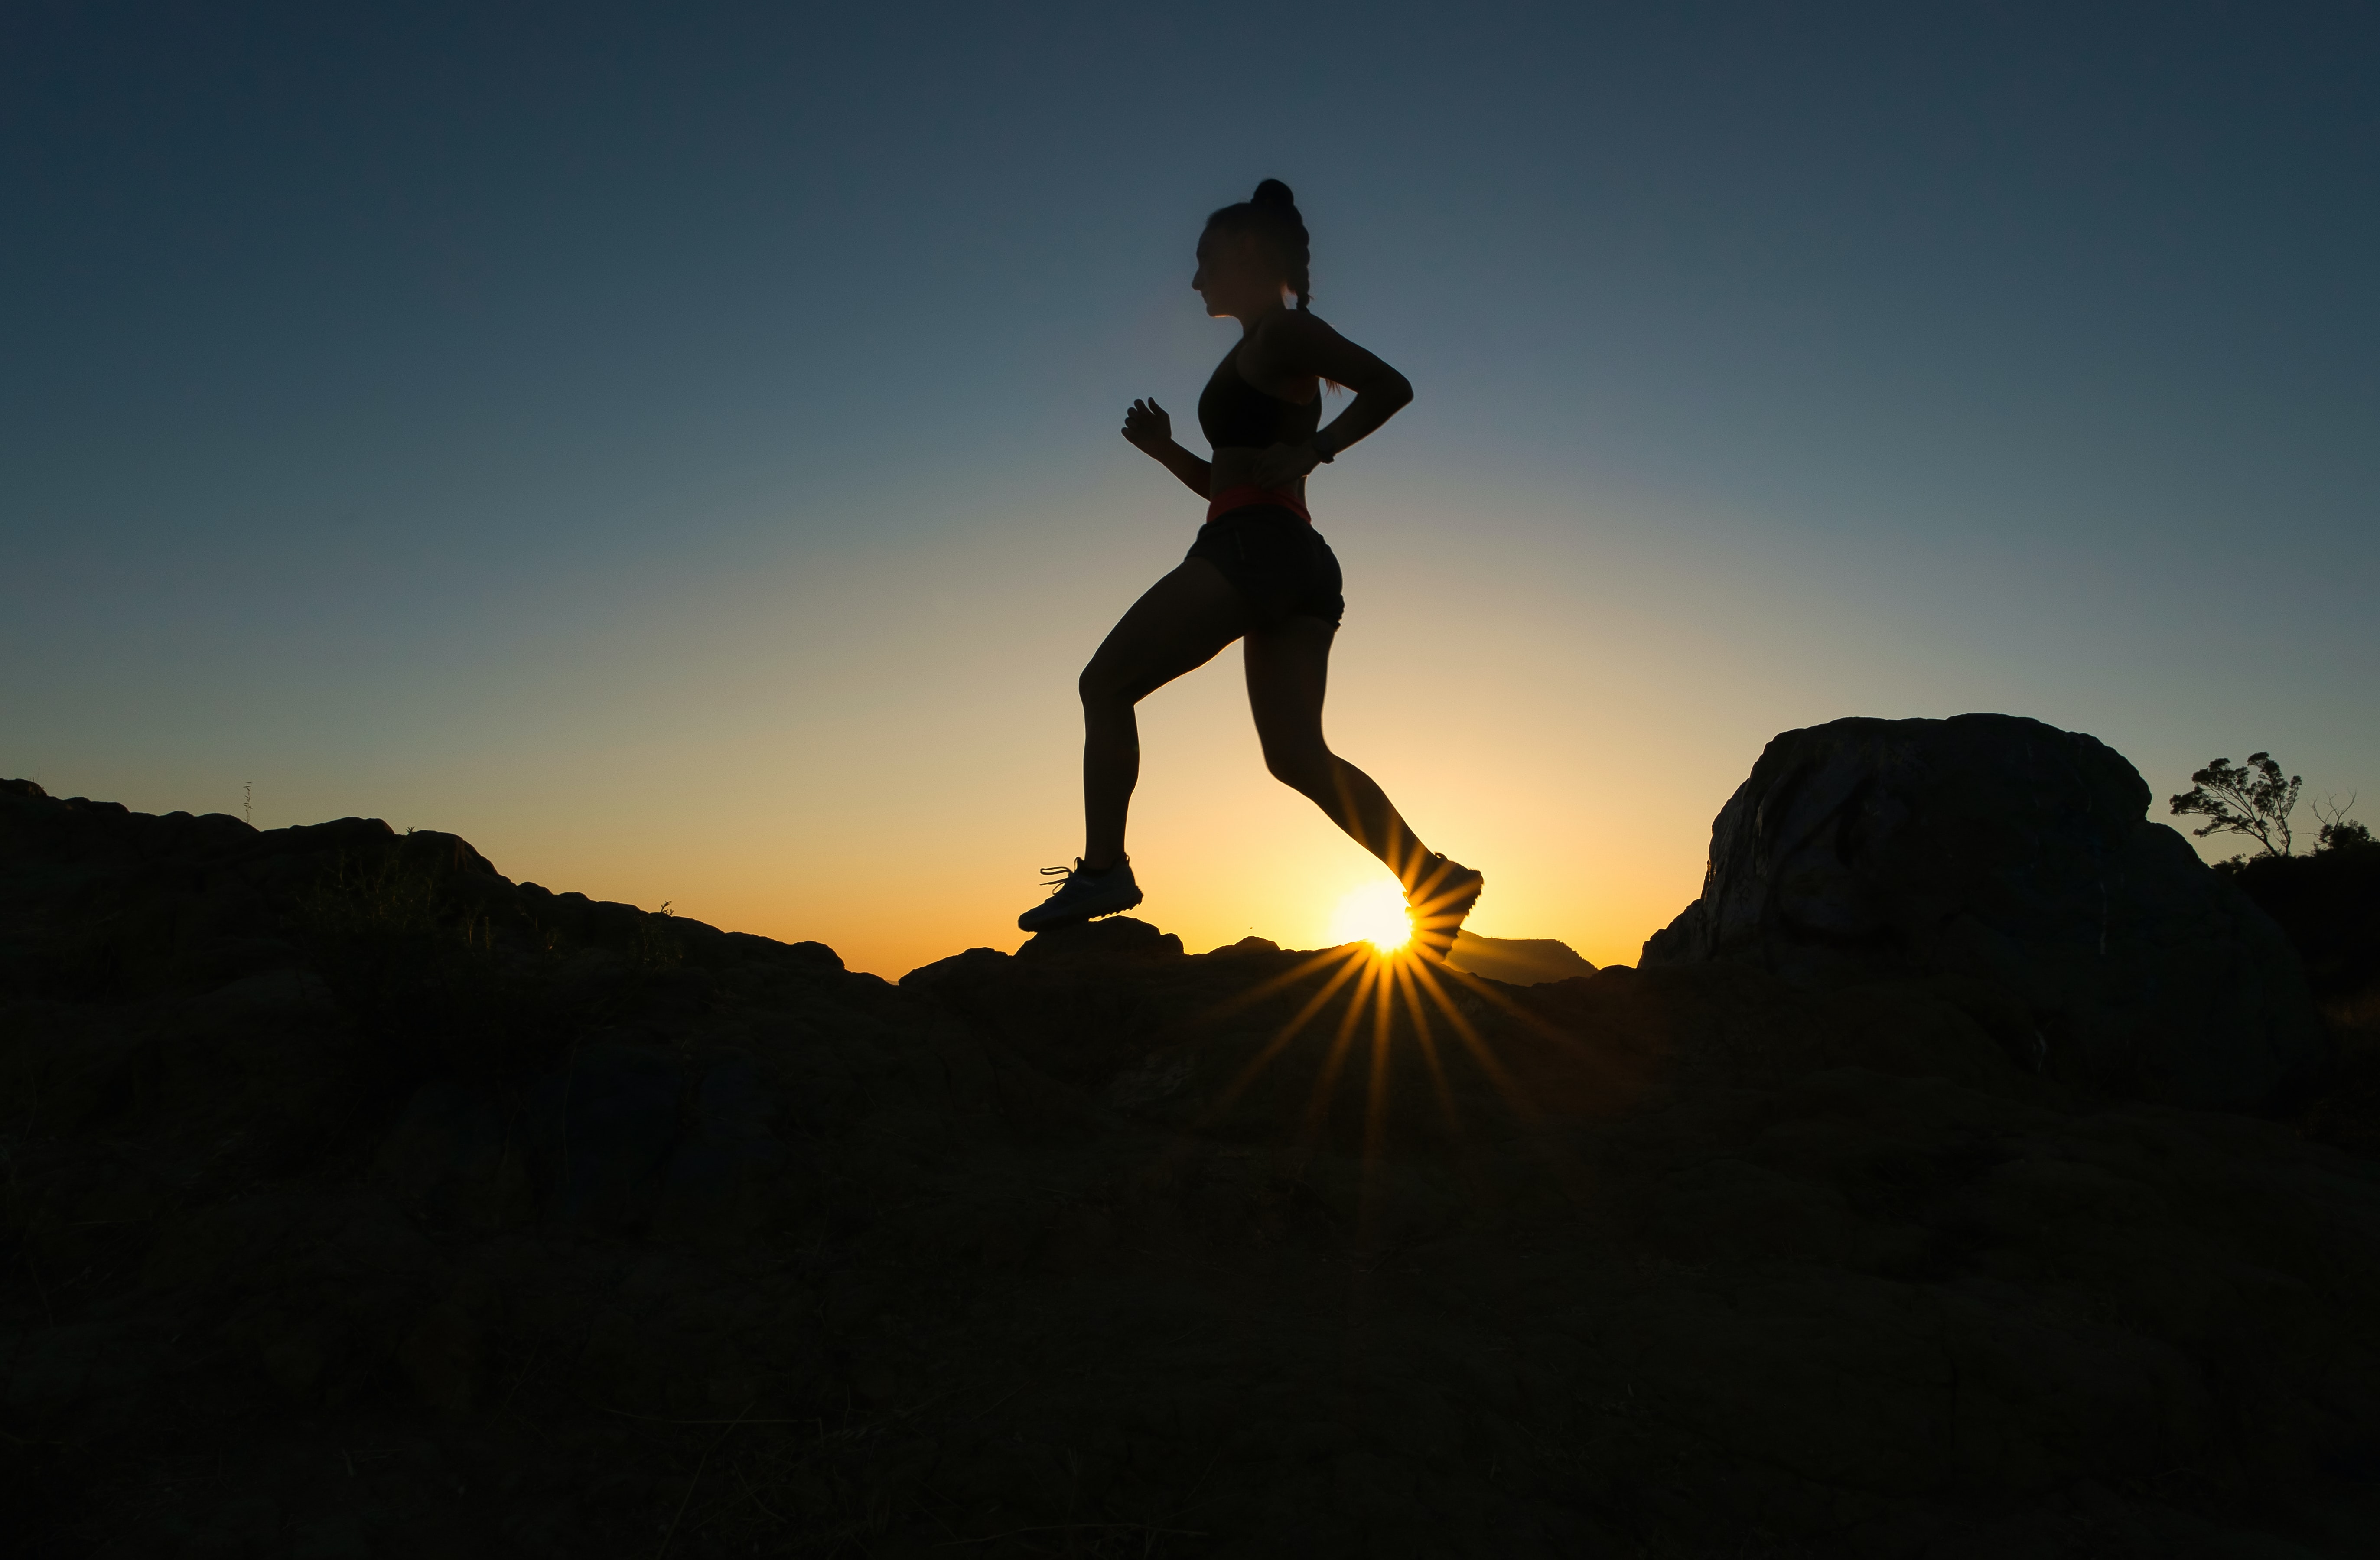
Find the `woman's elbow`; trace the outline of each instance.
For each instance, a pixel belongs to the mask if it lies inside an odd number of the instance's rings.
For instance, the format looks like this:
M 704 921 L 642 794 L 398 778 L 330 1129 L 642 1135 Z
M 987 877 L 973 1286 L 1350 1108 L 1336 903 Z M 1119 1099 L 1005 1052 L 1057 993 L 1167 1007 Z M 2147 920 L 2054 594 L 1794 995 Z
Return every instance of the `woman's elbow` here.
M 1391 415 L 1412 401 L 1414 394 L 1411 383 L 1396 371 L 1383 367 L 1378 372 L 1343 382 L 1345 387 L 1354 391 L 1358 399 L 1367 407 L 1378 407 L 1382 417 Z

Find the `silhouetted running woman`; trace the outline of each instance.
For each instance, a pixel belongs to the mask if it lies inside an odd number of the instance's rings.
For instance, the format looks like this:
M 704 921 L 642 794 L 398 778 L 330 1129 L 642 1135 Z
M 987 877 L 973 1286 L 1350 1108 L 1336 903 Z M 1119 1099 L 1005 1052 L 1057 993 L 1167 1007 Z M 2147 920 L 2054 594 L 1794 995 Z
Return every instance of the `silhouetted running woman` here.
M 1330 750 L 1321 727 L 1329 654 L 1343 609 L 1340 567 L 1304 505 L 1305 476 L 1380 426 L 1413 397 L 1405 378 L 1310 313 L 1309 237 L 1287 186 L 1268 178 L 1248 201 L 1213 212 L 1198 242 L 1193 283 L 1210 316 L 1237 318 L 1244 335 L 1214 372 L 1196 406 L 1213 459 L 1201 459 L 1172 439 L 1169 414 L 1152 399 L 1133 403 L 1122 434 L 1208 503 L 1208 518 L 1182 564 L 1150 588 L 1113 628 L 1081 675 L 1087 846 L 1072 869 L 1044 869 L 1058 881 L 1048 899 L 1019 918 L 1019 928 L 1034 932 L 1130 909 L 1143 899 L 1124 850 L 1127 810 L 1139 769 L 1135 702 L 1241 640 L 1252 712 L 1269 773 L 1306 797 L 1392 871 L 1404 887 L 1421 948 L 1442 959 L 1482 889 L 1482 874 L 1427 850 L 1374 780 Z M 1354 389 L 1353 403 L 1318 433 L 1322 381 Z

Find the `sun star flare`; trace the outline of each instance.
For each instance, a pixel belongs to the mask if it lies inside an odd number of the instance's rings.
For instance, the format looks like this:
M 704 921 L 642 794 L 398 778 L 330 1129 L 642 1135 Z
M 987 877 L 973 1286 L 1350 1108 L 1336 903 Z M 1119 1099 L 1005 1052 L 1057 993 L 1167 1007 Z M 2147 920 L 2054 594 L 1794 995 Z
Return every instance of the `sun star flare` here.
M 1411 943 L 1414 930 L 1402 888 L 1393 880 L 1368 883 L 1342 896 L 1330 921 L 1332 943 L 1367 942 L 1382 954 L 1400 952 Z

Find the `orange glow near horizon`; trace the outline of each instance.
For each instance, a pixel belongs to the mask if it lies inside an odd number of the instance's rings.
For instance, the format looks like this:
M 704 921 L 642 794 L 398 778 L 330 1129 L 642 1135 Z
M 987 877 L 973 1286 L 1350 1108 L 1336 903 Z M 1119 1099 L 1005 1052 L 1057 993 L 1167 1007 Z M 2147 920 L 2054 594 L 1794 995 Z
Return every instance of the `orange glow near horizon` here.
M 1381 879 L 1358 886 L 1341 896 L 1331 915 L 1330 936 L 1333 945 L 1357 942 L 1367 943 L 1381 955 L 1392 954 L 1409 945 L 1415 932 L 1402 891 L 1393 880 Z
M 354 815 L 461 835 L 509 876 L 786 941 L 816 941 L 886 980 L 970 947 L 1017 948 L 1016 917 L 1045 893 L 1034 871 L 1081 850 L 1078 667 L 1125 603 L 1179 553 L 1174 517 L 1135 484 L 1062 506 L 975 512 L 971 530 L 926 548 L 642 579 L 571 619 L 570 632 L 489 660 L 489 689 L 443 711 L 433 738 L 412 729 L 351 757 L 305 732 L 256 763 L 255 823 L 269 828 Z M 1476 485 L 1442 496 L 1410 485 L 1342 496 L 1334 545 L 1368 572 L 1333 652 L 1327 725 L 1333 749 L 1379 780 L 1427 844 L 1488 873 L 1487 892 L 1464 925 L 1483 936 L 1558 938 L 1597 965 L 1626 962 L 1699 891 L 1711 821 L 1770 735 L 1840 710 L 1753 697 L 1756 676 L 1695 639 L 1672 640 L 1621 593 L 1610 549 L 1565 564 L 1561 534 L 1537 533 L 1538 570 L 1485 573 L 1485 553 L 1440 521 L 1459 500 L 1480 526 L 1504 522 Z M 1401 908 L 1381 863 L 1266 770 L 1233 652 L 1141 701 L 1142 766 L 1128 845 L 1147 902 L 1134 912 L 1200 954 L 1255 935 L 1293 949 L 1394 939 L 1397 928 L 1343 921 L 1368 896 L 1387 918 Z M 138 775 L 26 764 L 49 788 L 157 810 L 241 810 L 240 771 L 223 761 Z M 1446 619 L 1463 624 L 1462 654 L 1414 660 L 1405 626 Z M 1690 702 L 1640 680 L 1647 659 L 1710 691 Z M 1015 601 L 1055 581 L 1050 612 L 1019 614 Z

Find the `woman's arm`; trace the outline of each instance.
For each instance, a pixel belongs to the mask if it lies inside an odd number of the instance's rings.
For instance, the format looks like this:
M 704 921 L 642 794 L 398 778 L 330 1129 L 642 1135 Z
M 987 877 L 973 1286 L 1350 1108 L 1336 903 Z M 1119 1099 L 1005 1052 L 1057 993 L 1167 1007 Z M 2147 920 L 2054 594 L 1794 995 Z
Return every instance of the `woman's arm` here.
M 1312 468 L 1376 431 L 1414 398 L 1410 383 L 1392 368 L 1308 313 L 1287 311 L 1266 323 L 1256 347 L 1253 377 L 1261 384 L 1320 378 L 1345 385 L 1356 392 L 1354 401 L 1304 446 L 1275 445 L 1260 457 L 1257 476 L 1262 485 L 1276 486 L 1311 472 Z
M 1172 439 L 1169 414 L 1152 399 L 1135 401 L 1126 412 L 1122 433 L 1127 441 L 1155 459 L 1204 499 L 1211 495 L 1211 463 L 1192 454 Z

